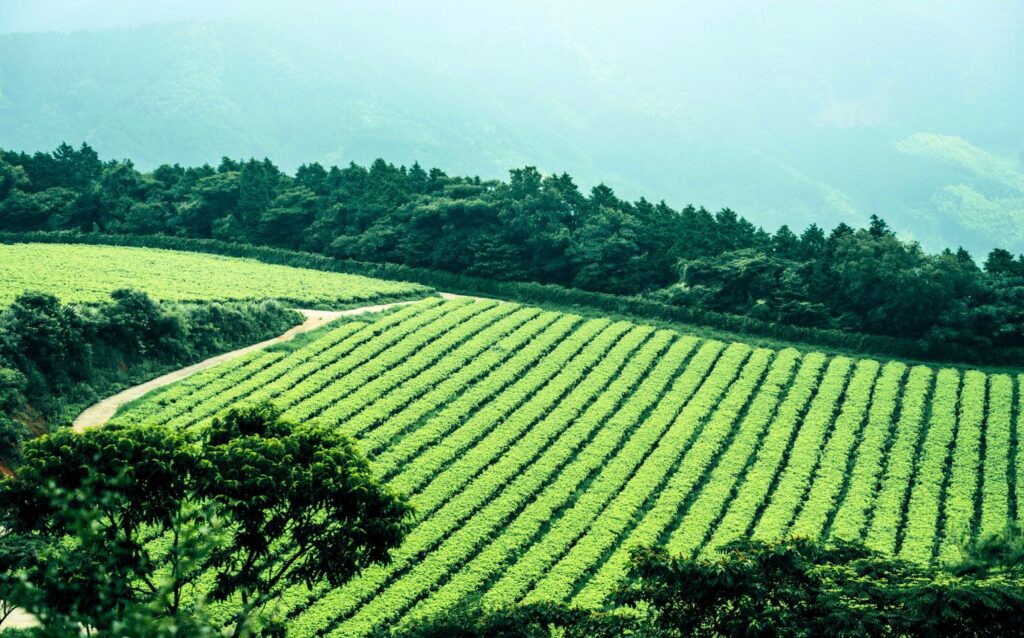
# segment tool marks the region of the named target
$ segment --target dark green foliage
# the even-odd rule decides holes
[[[34,293],[21,294],[7,309],[0,309],[0,458],[15,464],[18,446],[25,433],[25,424],[32,424],[37,434],[48,425],[72,417],[74,411],[125,382],[182,365],[277,334],[296,323],[299,316],[274,302],[236,302],[205,304],[156,303],[141,291],[119,290],[112,293],[110,302],[89,306],[62,305],[54,296]]]
[[[800,538],[768,544],[743,540],[725,548],[721,556],[707,559],[676,559],[655,548],[636,552],[630,582],[620,594],[620,601],[648,612],[654,628],[665,636],[717,636],[728,637],[789,636],[897,636],[914,637],[1019,635],[1019,615],[1024,612],[1024,573],[1020,573],[1020,550],[1007,549],[1006,542],[990,543],[971,564],[944,570],[886,558],[857,545],[842,544],[827,546]]]
[[[597,613],[550,603],[538,603],[497,610],[485,610],[471,599],[458,608],[440,616],[412,622],[407,626],[396,629],[380,629],[374,634],[374,638],[547,638],[554,636],[569,638],[616,638],[620,636],[654,636],[633,619],[609,613]]]
[[[17,453],[21,443],[27,432],[25,426],[15,418],[17,410],[22,406],[27,383],[25,376],[17,370],[7,367],[0,367],[0,458],[5,459],[17,458]]]
[[[409,508],[401,501],[376,487],[368,464],[351,441],[336,428],[318,425],[296,426],[280,419],[279,413],[269,405],[233,409],[213,422],[207,437],[196,489],[198,496],[214,504],[234,542],[213,552],[209,563],[216,568],[232,567],[220,572],[210,598],[219,601],[241,591],[244,606],[252,598],[260,602],[286,584],[328,582],[336,587],[368,563],[387,561],[387,550],[398,544],[405,530]],[[283,549],[278,541],[284,537],[291,540]]]
[[[543,176],[533,167],[511,170],[509,182],[451,177],[436,169],[396,167],[378,159],[370,167],[302,165],[293,178],[268,161],[223,159],[218,167],[163,166],[143,175],[128,162],[101,162],[91,148],[62,145],[53,153],[26,154],[0,151],[0,231],[50,230],[163,235],[256,244],[311,252],[341,259],[396,264],[487,279],[548,284],[613,295],[646,295],[660,303],[683,307],[694,321],[707,312],[737,315],[774,325],[831,329],[904,339],[925,356],[940,357],[952,346],[998,357],[1001,349],[1024,347],[1024,259],[996,249],[980,270],[965,251],[925,254],[917,244],[898,240],[883,219],[873,215],[866,230],[840,224],[829,235],[813,224],[799,234],[784,226],[771,236],[727,208],[715,213],[692,207],[679,210],[646,201],[626,202],[602,184],[583,194],[567,174]]]
[[[158,428],[139,428],[128,431],[111,426],[81,435],[64,430],[26,444],[24,462],[14,478],[2,482],[3,508],[13,532],[36,545],[35,557],[26,562],[26,591],[18,593],[23,606],[40,615],[43,621],[61,626],[77,623],[108,629],[131,608],[140,603],[139,587],[148,588],[155,594],[156,584],[138,582],[151,574],[156,565],[143,546],[143,525],[171,526],[182,513],[180,504],[186,495],[186,482],[194,462],[178,436]]]
[[[203,596],[190,585],[203,570],[213,577],[211,600],[237,599],[240,603],[232,622],[233,636],[249,635],[251,615],[271,603],[289,585],[324,582],[338,585],[368,564],[385,561],[408,527],[409,506],[377,483],[353,443],[335,429],[284,422],[270,405],[230,410],[192,441],[160,427],[105,427],[78,434],[65,430],[26,443],[23,464],[15,477],[0,482],[0,508],[6,536],[0,539],[0,557],[6,580],[0,581],[0,592],[41,619],[45,635],[57,635],[79,625],[93,628],[104,636],[151,635],[177,628],[179,635],[204,635]],[[154,536],[165,538],[166,543],[147,543]]]

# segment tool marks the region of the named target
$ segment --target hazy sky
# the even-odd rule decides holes
[[[138,27],[163,22],[268,24],[266,34],[252,37],[202,28],[159,41],[178,57],[165,60],[149,35],[131,33],[62,42],[81,54],[75,69],[43,42],[9,35],[0,38],[0,54],[32,56],[52,77],[20,74],[17,61],[0,62],[0,126],[0,145],[27,150],[51,148],[63,139],[91,141],[106,156],[134,158],[145,168],[161,161],[197,162],[268,153],[288,169],[306,160],[344,163],[383,157],[402,164],[416,160],[454,172],[500,177],[511,167],[533,164],[547,172],[569,171],[586,187],[603,180],[627,197],[731,207],[767,226],[863,222],[873,213],[883,214],[901,231],[934,247],[956,241],[964,228],[975,234],[964,240],[982,250],[996,218],[1013,237],[1006,242],[1023,249],[1024,187],[1024,0],[793,0],[500,2],[403,0],[398,2],[55,0],[0,0],[0,34]],[[181,52],[195,51],[195,64],[237,46],[277,75],[220,57],[190,85]],[[134,46],[115,78],[109,55],[88,56],[101,46]],[[336,129],[312,108],[314,99],[346,120]],[[180,116],[183,81],[194,108],[209,120]],[[198,143],[147,145],[156,130],[182,142],[190,132]],[[316,122],[322,135],[305,135],[293,125],[304,118]],[[255,104],[253,94],[273,100],[294,95],[292,103]],[[107,119],[85,115],[102,100]],[[64,96],[56,88],[79,79],[74,91]]]

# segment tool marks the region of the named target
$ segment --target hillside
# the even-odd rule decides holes
[[[1021,69],[1020,8],[1011,2],[920,8],[876,1],[847,7],[796,2],[768,7],[753,2],[736,11],[694,3],[654,3],[633,10],[569,3],[554,5],[470,5],[442,10],[410,3],[306,13],[281,5],[269,16],[243,2],[245,20],[150,24],[130,28],[0,34],[0,147],[31,151],[87,141],[105,157],[130,158],[146,171],[162,163],[215,164],[222,158],[271,157],[289,171],[310,160],[343,166],[383,158],[409,166],[415,161],[459,174],[501,178],[511,168],[536,164],[543,173],[570,172],[586,190],[603,181],[627,198],[665,199],[672,206],[730,207],[765,228],[864,224],[871,213],[884,216],[902,236],[921,240],[930,251],[960,244],[977,254],[997,246],[1024,252],[1022,170]],[[36,11],[56,21],[72,12],[40,8]]]
[[[114,422],[159,424],[192,433],[229,405],[260,400],[273,400],[290,418],[335,424],[355,439],[390,488],[411,496],[418,521],[388,565],[371,567],[339,589],[297,587],[284,597],[289,637],[364,636],[376,627],[447,609],[476,592],[489,604],[551,599],[599,607],[624,575],[631,547],[662,542],[675,554],[706,554],[736,538],[776,539],[788,534],[837,539],[860,539],[879,551],[921,563],[957,559],[962,542],[999,530],[1020,516],[1022,460],[1016,446],[1022,377],[919,366],[719,342],[623,321],[591,319],[503,302],[428,299],[378,317],[339,324],[299,349],[259,353],[190,378],[136,404]],[[213,612],[227,617],[223,604]]]
[[[107,299],[112,291],[122,288],[131,288],[145,292],[155,299],[173,301],[197,301],[243,299],[253,300],[274,299],[313,306],[322,305],[337,307],[381,299],[414,298],[430,294],[430,288],[416,284],[384,281],[353,275],[323,272],[262,263],[252,260],[159,249],[105,246],[30,244],[0,245],[0,305],[8,304],[21,293],[28,290],[52,294],[65,302],[95,302]]]

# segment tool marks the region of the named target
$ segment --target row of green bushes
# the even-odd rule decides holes
[[[255,259],[264,262],[326,271],[350,273],[379,278],[415,282],[453,293],[488,296],[528,303],[581,307],[657,320],[706,326],[723,331],[855,352],[903,358],[994,365],[1015,365],[1024,360],[1024,351],[1017,349],[985,349],[949,343],[936,344],[868,334],[779,324],[746,317],[671,305],[636,296],[625,296],[587,291],[548,284],[498,281],[434,270],[391,264],[336,259],[316,254],[208,239],[198,239],[159,235],[118,235],[62,231],[52,232],[0,233],[0,243],[32,242],[97,244],[172,249]]]

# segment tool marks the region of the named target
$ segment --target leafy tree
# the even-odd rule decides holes
[[[991,251],[986,259],[984,266],[985,271],[991,274],[1016,277],[1024,277],[1024,254],[1015,260],[1012,253],[1004,249],[996,248]]]
[[[295,179],[296,186],[307,189],[317,196],[323,196],[329,192],[328,177],[328,172],[321,164],[314,162],[310,164],[303,164],[296,170]],[[418,169],[423,175],[425,181],[425,174],[417,163],[414,168]]]
[[[185,342],[184,327],[177,317],[168,313],[145,293],[128,289],[118,289],[110,294],[112,302],[101,307],[97,329],[99,336],[109,344],[116,344],[128,355],[134,357],[145,357],[152,354],[158,359],[184,355],[188,351]]]
[[[264,214],[270,206],[274,181],[276,177],[276,169],[269,161],[259,162],[255,160],[250,160],[242,165],[239,173],[238,188],[237,214],[244,237],[252,229],[259,224]]]
[[[10,193],[14,189],[28,184],[28,178],[24,167],[20,166],[14,166],[0,158],[0,200],[5,199]]]
[[[871,236],[879,238],[884,237],[894,237],[895,233],[890,229],[888,225],[883,219],[873,213],[870,217],[868,232]]]
[[[315,217],[319,201],[314,191],[303,186],[286,190],[276,197],[260,215],[257,227],[258,239],[262,242],[294,249],[301,248],[306,241],[301,233],[297,233],[295,229],[308,227]]]
[[[91,350],[86,333],[86,321],[73,307],[63,305],[52,295],[28,292],[19,295],[7,310],[0,315],[0,350],[6,359],[26,376],[28,392],[37,392],[42,388],[57,388],[89,375]]]
[[[970,565],[938,569],[887,558],[854,544],[825,545],[800,538],[771,543],[740,541],[724,548],[719,557],[692,559],[669,557],[663,550],[651,548],[636,551],[630,581],[619,595],[620,601],[648,613],[654,628],[665,636],[710,636],[751,638],[761,636],[894,636],[927,638],[953,636],[1004,636],[1019,633],[1019,615],[1024,609],[1024,575],[1019,570],[1021,551],[1007,551],[1001,541],[989,546],[984,561]]]
[[[813,261],[818,259],[824,253],[826,242],[826,238],[823,230],[815,224],[811,223],[800,236],[800,241],[799,258],[804,261]]]
[[[594,187],[587,205],[587,211],[571,240],[566,253],[575,272],[573,286],[616,293],[625,293],[644,289],[647,280],[642,253],[639,243],[640,227],[635,218],[622,209],[610,188],[603,186]]]
[[[167,227],[168,209],[162,202],[129,202],[123,208],[123,216],[117,223],[111,223],[109,230],[117,233],[140,234],[155,234],[163,231]]]
[[[27,428],[13,416],[24,409],[25,401],[25,392],[28,381],[20,371],[0,365],[0,459],[4,459],[10,464],[17,463],[20,459],[20,446],[27,433]]]
[[[12,231],[22,231],[61,228],[63,219],[69,216],[77,196],[74,191],[61,187],[56,187],[35,193],[26,192],[18,189],[12,190],[0,204],[0,228]]]
[[[80,189],[87,186],[100,175],[103,165],[94,149],[86,143],[83,142],[78,150],[65,143],[60,144],[53,154],[56,181],[55,185],[76,189]]]
[[[793,260],[801,258],[801,241],[786,225],[782,225],[771,239],[771,250],[773,255],[780,258]]]
[[[214,221],[232,216],[238,204],[239,192],[239,175],[237,171],[221,171],[215,174],[198,179],[191,190],[189,199],[184,206],[179,207],[179,214],[174,221],[186,235],[208,237],[214,236]],[[238,235],[223,235],[228,239],[240,237]]]
[[[183,618],[202,618],[202,606],[184,593],[200,573],[209,571],[213,584],[208,598],[237,602],[231,635],[249,635],[256,615],[272,609],[273,602],[290,585],[326,582],[336,586],[367,565],[388,560],[388,550],[399,542],[408,524],[409,506],[376,483],[365,460],[350,441],[333,428],[284,422],[270,405],[231,409],[194,442],[159,427],[107,427],[78,434],[64,430],[25,444],[25,461],[16,476],[0,483],[0,507],[10,522],[10,530],[40,547],[25,566],[25,583],[12,597],[54,631],[81,625],[108,635],[118,635],[127,622],[177,623]],[[158,570],[154,546],[144,542],[152,532],[167,538],[166,566]]]

